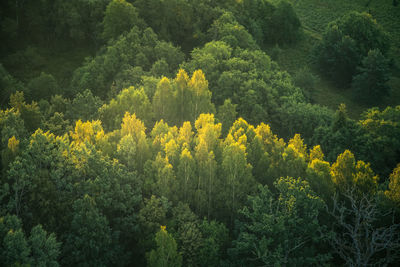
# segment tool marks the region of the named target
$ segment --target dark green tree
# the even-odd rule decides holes
[[[361,66],[357,67],[358,74],[353,77],[352,84],[352,88],[354,91],[354,96],[356,100],[370,104],[378,104],[383,97],[388,96],[390,92],[389,87],[387,83],[390,79],[390,75],[389,62],[378,49],[374,50],[370,50],[367,55],[362,61]]]
[[[317,62],[322,71],[322,74],[326,75],[332,80],[341,86],[348,86],[356,72],[357,67],[360,66],[362,59],[367,56],[369,50],[379,49],[383,55],[387,54],[389,47],[389,41],[387,33],[383,29],[370,14],[366,13],[351,12],[339,19],[330,23],[325,31],[321,42],[316,46],[315,53],[317,58]]]
[[[42,72],[39,76],[31,80],[28,84],[29,94],[32,100],[38,101],[41,99],[48,99],[53,95],[60,93],[59,87],[56,80],[55,79],[51,74],[49,74]]]
[[[112,0],[107,6],[104,17],[103,24],[104,28],[102,36],[106,41],[112,38],[117,38],[120,34],[128,32],[133,26],[143,24],[140,20],[137,12],[135,7],[130,3],[123,0]]]
[[[233,243],[233,248],[229,251],[238,266],[281,265],[294,266],[316,264],[325,264],[330,258],[330,254],[319,249],[324,239],[323,235],[324,227],[319,223],[318,216],[324,205],[323,201],[311,190],[307,182],[300,180],[302,179],[281,178],[274,184],[278,191],[279,195],[275,197],[266,186],[260,186],[258,194],[249,197],[249,205],[240,211],[241,217],[237,224],[239,230],[239,234],[237,238]]]
[[[73,216],[63,249],[63,264],[71,265],[92,266],[106,266],[115,263],[114,252],[116,248],[112,243],[112,231],[105,216],[99,211],[94,200],[90,196],[86,195],[81,199],[79,199],[74,202],[73,207],[74,212]]]

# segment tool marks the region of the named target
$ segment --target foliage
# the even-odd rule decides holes
[[[29,95],[30,95],[32,99],[37,101],[41,99],[45,99],[52,95],[59,93],[58,90],[58,86],[57,82],[51,74],[47,74],[43,72],[39,76],[33,79],[28,83]]]
[[[312,192],[308,184],[300,179],[287,178],[280,178],[275,184],[279,194],[276,199],[267,187],[259,186],[259,194],[249,197],[249,205],[240,211],[242,216],[237,226],[239,231],[237,239],[233,242],[234,246],[230,251],[234,256],[238,266],[242,265],[255,266],[262,264],[269,265],[288,265],[292,266],[308,264],[322,264],[331,258],[329,254],[316,253],[318,247],[323,241],[323,233],[324,227],[319,224],[318,219],[318,215],[323,206],[323,201]]]
[[[182,262],[181,255],[177,251],[177,245],[174,239],[166,230],[166,226],[161,226],[160,231],[156,234],[155,239],[157,246],[157,250],[153,250],[149,253],[148,266],[172,266],[177,267],[181,266]]]
[[[25,236],[22,226],[21,220],[16,216],[7,214],[6,216],[0,218],[0,238],[1,242],[0,249],[1,247],[0,259],[3,264],[10,266],[24,265],[45,266],[50,266],[55,267],[59,266],[58,259],[60,252],[61,243],[57,241],[54,233],[49,234],[39,225],[33,227],[29,236]]]
[[[382,27],[369,14],[348,12],[365,10],[363,0],[346,1],[210,0],[69,0],[15,1],[8,0],[0,2],[0,59],[0,265],[49,266],[67,265],[168,266],[348,265],[387,264],[398,258],[398,164],[400,160],[399,107],[372,108],[357,117],[357,112],[375,100],[382,107],[389,102],[388,93],[391,88],[391,105],[397,102],[397,47],[389,45],[398,41],[398,10],[387,3],[370,2],[368,7]],[[360,93],[366,100],[362,106],[355,103],[340,106],[336,112],[311,102],[338,103],[338,97],[345,102],[352,93]],[[318,80],[307,56],[315,43],[317,68],[324,74]],[[346,88],[352,83],[353,89],[341,91],[327,81],[327,77]],[[326,32],[321,33],[322,25],[328,25]]]
[[[367,55],[362,61],[361,65],[358,69],[358,74],[353,77],[352,86],[356,98],[363,102],[370,103],[379,103],[379,101],[390,93],[387,83],[390,77],[389,62],[382,54],[379,50],[370,50]]]
[[[346,264],[351,266],[360,265],[378,265],[387,264],[393,262],[397,259],[398,255],[391,252],[398,249],[400,240],[399,231],[400,225],[395,223],[385,224],[376,224],[384,215],[382,209],[378,208],[378,202],[377,197],[372,197],[367,195],[360,197],[353,189],[349,189],[342,193],[343,201],[338,201],[338,198],[334,199],[333,209],[329,212],[334,220],[335,231],[332,238],[329,240],[335,252],[343,259]],[[385,252],[386,257],[376,257],[380,252]]]
[[[322,41],[316,46],[315,51],[318,65],[321,69],[323,74],[330,78],[333,81],[343,86],[348,85],[351,81],[356,72],[357,67],[361,64],[363,58],[366,57],[370,50],[379,49],[385,56],[389,46],[387,34],[371,15],[366,13],[351,12],[341,18],[330,23],[325,30]]]
[[[104,30],[102,34],[103,38],[107,40],[114,38],[114,39],[123,33],[128,32],[132,27],[136,25],[140,25],[140,21],[136,10],[134,6],[130,3],[123,0],[112,0],[107,6],[105,13],[103,22]]]

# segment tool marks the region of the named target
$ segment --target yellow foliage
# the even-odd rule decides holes
[[[205,77],[204,72],[203,74],[202,70],[196,70],[193,74],[191,79],[189,83],[189,87],[197,94],[195,95],[200,95],[202,94],[208,90],[208,82]]]
[[[15,154],[17,152],[19,143],[21,142],[14,137],[16,136],[11,136],[13,137],[9,138],[8,143],[8,147],[10,150],[11,151]]]
[[[92,144],[94,144],[98,141],[102,141],[105,137],[103,129],[99,120],[82,122],[83,121],[79,120],[76,123],[74,131],[70,131],[70,135],[76,144],[77,143],[88,142]]]
[[[171,88],[171,84],[170,80],[166,77],[162,77],[162,78],[158,84],[157,87],[163,90],[170,90]]]
[[[378,176],[374,175],[369,163],[367,164],[361,160],[356,162],[354,156],[348,149],[345,152],[339,155],[336,162],[332,165],[331,170],[331,175],[333,181],[339,189],[344,190],[354,187],[356,187],[358,192],[362,193],[366,193],[373,194],[377,190],[378,180]]]
[[[385,195],[395,203],[398,205],[400,205],[400,165],[399,163],[395,169],[394,169],[392,174],[390,175],[389,190],[385,191]]]
[[[179,134],[178,141],[180,144],[185,143],[189,144],[192,142],[193,134],[191,123],[189,121],[185,121],[187,122],[184,122],[182,127],[179,130]]]
[[[11,94],[10,99],[10,106],[14,108],[19,111],[20,111],[22,106],[25,105],[24,93],[19,91],[17,91],[13,94]]]
[[[143,132],[144,134],[146,129],[143,122],[137,118],[135,114],[130,115],[130,113],[126,112],[121,125],[121,135],[123,136],[127,135],[131,135],[137,139]]]
[[[176,76],[175,81],[179,89],[182,90],[188,86],[189,80],[188,74],[187,74],[185,70],[182,69],[181,68]]]
[[[307,158],[307,148],[305,144],[303,143],[303,139],[301,139],[300,134],[295,134],[295,136],[291,139],[289,141],[288,147],[293,149],[300,154],[301,157]]]
[[[322,161],[323,161],[324,157],[324,155],[320,146],[321,145],[317,145],[315,146],[314,146],[310,152],[310,161],[311,163],[314,159],[318,159]]]

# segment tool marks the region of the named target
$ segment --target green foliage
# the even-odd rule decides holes
[[[367,55],[362,61],[361,65],[358,69],[358,74],[353,77],[352,86],[353,91],[354,89],[355,98],[367,103],[373,104],[379,103],[382,98],[390,94],[388,83],[390,77],[389,62],[382,54],[379,50],[370,50]]]
[[[153,108],[155,116],[157,120],[164,119],[170,124],[181,125],[186,121],[190,121],[193,123],[201,113],[214,113],[215,111],[214,105],[211,102],[211,93],[208,88],[208,82],[205,77],[204,73],[200,70],[196,70],[190,79],[185,71],[181,69],[178,73],[175,79],[171,82],[168,78],[163,77],[158,84],[153,99]]]
[[[107,6],[105,13],[103,22],[104,30],[101,36],[106,40],[115,39],[123,33],[129,32],[132,27],[136,25],[139,26],[141,23],[139,19],[138,14],[134,6],[130,3],[123,0],[112,0]]]
[[[172,209],[172,220],[171,225],[175,227],[176,231],[174,235],[176,239],[178,246],[180,252],[182,256],[182,264],[185,266],[194,266],[198,265],[198,260],[201,248],[203,244],[203,240],[201,232],[198,224],[196,215],[192,212],[187,204],[178,203],[178,205]]]
[[[367,194],[372,195],[376,192],[377,188],[378,176],[375,176],[373,172],[370,167],[370,164],[367,164],[362,161],[357,161],[356,163],[354,156],[350,151],[346,150],[346,151],[339,155],[336,162],[332,165],[331,170],[332,180],[337,187],[341,192],[347,191],[353,189],[355,189],[360,196]]]
[[[82,93],[78,93],[69,105],[65,114],[67,118],[71,119],[73,121],[80,119],[85,121],[88,120],[93,120],[98,118],[98,109],[102,106],[102,102],[99,97],[93,95],[89,89],[85,89]]]
[[[31,232],[29,237],[26,237],[22,229],[22,222],[16,215],[7,215],[4,217],[0,217],[0,238],[1,242],[0,249],[1,247],[0,259],[2,263],[8,266],[23,266],[27,265],[38,266],[48,266],[55,267],[59,266],[58,259],[60,252],[61,243],[57,241],[55,236],[52,232],[49,236],[40,224],[32,228]]]
[[[184,68],[193,71],[200,68],[205,74],[209,83],[209,87],[212,92],[213,102],[217,105],[222,105],[226,99],[230,98],[233,104],[238,104],[237,109],[238,113],[251,123],[257,123],[267,120],[273,124],[278,121],[277,114],[278,106],[286,102],[290,99],[295,102],[304,102],[304,97],[299,88],[294,87],[287,73],[279,71],[277,66],[266,54],[259,50],[252,51],[239,49],[233,49],[228,45],[221,41],[213,41],[208,43],[202,48],[197,48],[193,50],[191,60],[183,65]]]
[[[30,263],[34,266],[52,266],[54,267],[59,266],[57,259],[59,257],[60,251],[61,243],[57,242],[54,234],[47,235],[47,232],[43,229],[41,225],[39,225],[32,228],[30,236],[28,242],[31,248],[32,262]]]
[[[367,131],[373,141],[374,146],[373,149],[374,153],[371,153],[368,160],[376,171],[386,177],[395,167],[400,160],[399,149],[400,145],[399,141],[400,131],[400,124],[398,123],[400,116],[400,106],[388,107],[382,111],[376,108],[373,108],[366,111],[362,115],[359,123],[363,129]]]
[[[217,117],[222,124],[222,132],[223,136],[227,135],[228,132],[233,123],[235,122],[237,114],[236,109],[237,104],[232,104],[231,100],[230,99],[226,99],[223,105],[219,106],[218,110]]]
[[[110,1],[111,0],[99,0],[89,1],[73,0],[68,2],[58,1],[54,4],[54,10],[49,10],[50,15],[53,11],[56,17],[54,25],[50,28],[54,27],[57,34],[56,36],[66,38],[70,38],[76,41],[89,41],[95,44],[100,40],[102,29],[102,22],[106,8]]]
[[[314,89],[315,89],[317,81],[318,81],[318,77],[312,73],[310,69],[306,68],[301,68],[293,77],[293,81],[295,85],[303,89],[305,89],[308,94],[308,96],[312,95]]]
[[[112,245],[112,238],[111,229],[106,218],[98,209],[94,200],[90,196],[86,195],[81,199],[76,200],[73,205],[73,216],[68,233],[64,249],[64,254],[69,255],[62,263],[70,265],[80,264],[84,266],[98,265],[99,266],[106,266],[113,263],[116,259],[113,259],[113,251],[117,248]],[[89,242],[90,246],[86,246]]]
[[[169,266],[178,267],[182,265],[182,259],[181,255],[177,251],[177,246],[176,242],[172,236],[166,231],[165,226],[161,226],[161,230],[156,234],[155,239],[157,245],[157,249],[153,250],[149,253],[148,262],[148,266],[152,266],[156,267],[161,266]]]
[[[47,74],[43,72],[39,76],[31,80],[28,84],[29,93],[32,99],[37,101],[41,99],[49,99],[50,96],[59,93],[59,88],[57,82],[51,74]]]
[[[241,217],[238,223],[239,234],[236,240],[233,242],[234,246],[230,251],[235,260],[237,265],[257,266],[262,264],[267,265],[287,265],[291,266],[315,264],[325,264],[330,258],[330,254],[318,252],[318,246],[323,245],[324,235],[323,237],[324,227],[318,222],[318,216],[323,206],[323,202],[310,188],[307,182],[300,180],[302,179],[281,178],[274,184],[280,195],[276,197],[269,191],[267,187],[259,186],[259,194],[249,197],[249,205],[240,211]]]
[[[249,0],[245,0],[241,1],[236,1],[229,7],[237,17],[239,22],[245,26],[260,45],[265,44],[284,44],[296,41],[298,37],[301,24],[291,4],[287,1],[271,1],[259,0],[255,1]]]
[[[370,50],[379,49],[385,56],[389,47],[388,36],[372,17],[371,15],[366,13],[350,12],[349,14],[329,24],[326,29],[322,41],[315,47],[315,54],[317,58],[317,62],[323,74],[333,81],[342,86],[348,86],[356,72],[357,67],[361,64],[363,58],[366,57]]]
[[[18,90],[20,91],[24,91],[24,87],[22,83],[18,81],[13,77],[9,74],[2,64],[0,64],[0,107],[4,107],[9,99],[10,95],[14,93]]]
[[[283,44],[288,43],[293,43],[299,39],[300,31],[301,24],[299,19],[291,4],[288,1],[282,0],[278,2],[275,10],[272,15],[269,22],[267,33],[264,37],[267,42]]]
[[[336,103],[339,92],[321,76],[321,81],[309,70],[308,54],[315,43],[319,43],[316,58],[320,71],[343,87],[353,82],[353,90],[340,92],[343,102],[356,88],[367,99],[383,100],[389,84],[393,92],[391,104],[396,102],[396,64],[398,48],[388,46],[398,40],[397,10],[386,3],[370,2],[370,12],[391,35],[387,35],[367,13],[350,13],[341,19],[333,21],[350,10],[365,11],[363,0],[323,2],[314,0],[291,1],[265,0],[135,0],[71,0],[15,1],[7,0],[0,3],[1,40],[0,91],[0,142],[0,265],[47,266],[69,265],[88,266],[130,265],[177,266],[339,265],[344,263],[362,265],[353,259],[363,259],[365,263],[387,263],[398,256],[398,201],[399,123],[399,107],[372,108],[363,113],[359,121],[352,119],[361,107],[348,104],[350,116],[342,104],[336,112],[308,102]],[[336,252],[341,258],[331,259],[329,252]],[[281,66],[264,53],[265,48]],[[320,29],[330,22],[323,36]],[[55,233],[63,243],[56,242]],[[389,67],[394,76],[389,79]],[[356,254],[354,247],[362,248]]]
[[[224,224],[214,221],[209,221],[205,220],[199,225],[203,238],[203,244],[201,249],[199,252],[199,266],[221,266],[221,261],[225,255],[225,250],[228,243],[228,230]]]
[[[253,38],[246,30],[243,26],[238,23],[232,13],[224,12],[218,19],[214,21],[210,28],[208,33],[211,39],[217,41],[223,41],[233,48],[239,47],[245,49],[249,49],[253,50],[258,48]]]
[[[25,93],[17,91],[16,93],[11,95],[10,98],[10,106],[20,113],[20,117],[23,119],[25,128],[30,132],[34,131],[39,127],[41,123],[42,115],[38,106],[36,102],[32,102],[31,104],[27,104],[25,101],[24,94]]]
[[[137,89],[132,86],[131,87],[124,89],[114,98],[108,104],[104,104],[99,110],[100,117],[105,129],[110,130],[114,130],[119,128],[122,122],[122,119],[126,112],[129,112],[130,114],[134,114],[139,118],[144,121],[146,125],[151,125],[153,114],[151,104],[143,88]]]
[[[133,70],[132,68],[139,66],[145,71],[150,71],[152,65],[158,60],[164,59],[168,66],[168,72],[163,75],[170,75],[175,72],[179,65],[183,60],[183,56],[182,52],[171,44],[157,39],[157,36],[149,27],[143,31],[134,26],[127,34],[121,36],[104,49],[102,53],[92,59],[87,59],[83,66],[75,70],[71,83],[71,87],[76,91],[90,89],[94,94],[104,98],[116,78],[119,78],[117,83],[124,83],[120,73]]]
[[[168,1],[156,0],[136,0],[135,5],[138,9],[140,15],[153,30],[159,35],[161,39],[171,41],[181,46],[184,51],[189,51],[199,43],[201,43],[205,38],[206,33],[213,21],[218,17],[221,12],[218,8],[214,8],[213,2],[203,0],[199,1],[172,0]]]

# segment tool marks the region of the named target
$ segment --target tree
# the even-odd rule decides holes
[[[139,249],[140,253],[144,255],[148,251],[155,247],[156,243],[154,239],[154,235],[158,230],[161,225],[166,225],[167,221],[167,215],[170,211],[171,203],[164,197],[159,198],[153,195],[149,199],[145,198],[144,201],[143,206],[140,210],[138,216],[138,220],[140,228],[139,245]]]
[[[18,90],[23,91],[25,89],[23,84],[10,75],[4,67],[3,64],[0,64],[0,106],[3,107],[7,104],[7,100],[8,101],[11,94]]]
[[[385,195],[398,206],[400,207],[400,164],[392,171],[394,172],[390,175],[389,182],[389,188],[386,192],[385,190]]]
[[[203,237],[203,243],[200,249],[199,254],[199,266],[221,266],[221,261],[223,258],[225,250],[228,245],[228,239],[229,237],[228,230],[224,224],[213,220],[211,221],[204,219],[199,226],[201,232]]]
[[[7,215],[4,217],[0,217],[0,259],[2,263],[8,266],[30,265],[35,266],[44,266],[59,267],[58,260],[60,252],[61,243],[57,241],[54,233],[49,234],[43,229],[41,225],[38,225],[32,228],[30,235],[26,237],[22,229],[22,222],[16,215]]]
[[[0,239],[1,243],[0,248],[1,248],[0,257],[2,263],[9,266],[14,265],[22,265],[30,263],[30,248],[23,232],[21,220],[17,216],[13,215],[8,215],[5,217],[0,217]]]
[[[98,209],[94,200],[89,195],[85,195],[82,199],[79,199],[74,202],[73,207],[74,212],[63,250],[63,264],[72,265],[81,264],[85,266],[90,266],[94,265],[101,266],[106,266],[115,262],[114,256],[113,254],[116,248],[112,243],[112,233],[106,218]]]
[[[153,119],[153,114],[151,104],[148,97],[143,88],[138,89],[132,86],[124,89],[114,98],[108,104],[104,104],[99,110],[100,117],[104,125],[105,129],[109,130],[113,130],[117,129],[121,125],[122,119],[126,112],[129,112],[130,114],[134,114],[145,123],[145,125],[149,126]]]
[[[195,153],[195,159],[197,163],[198,179],[195,186],[195,197],[192,205],[195,207],[198,214],[207,214],[208,219],[212,213],[213,215],[216,210],[214,206],[215,200],[215,189],[218,185],[217,174],[217,168],[216,155],[220,155],[220,148],[221,140],[219,139],[221,134],[221,123],[215,124],[215,120],[213,114],[201,114],[196,121],[195,126],[197,131]]]
[[[369,50],[379,49],[383,55],[386,55],[389,47],[388,35],[378,23],[374,20],[370,14],[366,13],[351,12],[328,25],[321,42],[316,47],[315,52],[318,64],[323,72],[327,74],[330,79],[342,86],[347,86],[351,81],[356,72],[357,66],[360,66],[362,59],[367,56]]]
[[[59,266],[57,260],[59,256],[60,252],[61,243],[56,241],[56,237],[54,233],[49,234],[43,229],[41,225],[38,225],[32,228],[30,236],[28,242],[31,248],[31,255],[32,259],[31,264],[34,266],[50,266],[55,267]]]
[[[322,74],[326,76],[340,86],[347,86],[349,85],[359,63],[361,59],[362,55],[358,54],[356,43],[350,36],[344,35],[337,25],[333,24],[329,24],[321,43],[317,45],[315,49],[317,56],[317,65],[323,70]]]
[[[378,223],[381,218],[387,215],[378,205],[377,196],[363,195],[361,198],[354,188],[349,188],[340,194],[344,200],[340,201],[337,196],[334,198],[333,207],[329,212],[334,220],[334,233],[329,240],[331,246],[334,250],[344,261],[346,265],[351,266],[385,265],[395,261],[400,256],[398,252],[400,245],[400,224],[386,224],[382,225]]]
[[[65,112],[66,117],[72,121],[80,120],[85,121],[98,119],[98,110],[102,105],[102,101],[98,96],[94,96],[90,90],[86,89],[81,93],[77,93],[75,97],[72,101],[66,108],[66,114]]]
[[[182,257],[177,251],[177,245],[175,240],[166,230],[166,226],[161,226],[160,231],[156,233],[155,240],[157,245],[157,249],[150,252],[148,258],[148,266],[153,267],[165,267],[169,266],[174,267],[180,267],[182,264]]]
[[[339,190],[341,192],[345,192],[354,188],[355,193],[359,194],[360,197],[364,195],[372,195],[376,192],[377,188],[378,176],[374,175],[374,174],[370,167],[370,164],[362,161],[356,161],[354,156],[348,149],[338,156],[338,157],[335,163],[332,164],[331,170],[332,180]]]
[[[134,25],[138,25],[143,24],[140,20],[137,12],[135,7],[130,3],[123,0],[112,0],[107,6],[104,17],[103,23],[104,29],[102,35],[105,40],[114,39],[120,35],[129,31]]]
[[[325,200],[326,203],[330,203],[330,202],[335,190],[331,175],[331,168],[330,163],[324,160],[324,155],[319,145],[314,146],[310,152],[310,158],[306,172],[306,176],[305,178],[309,184],[312,190],[318,194],[321,198]]]
[[[240,209],[244,203],[247,195],[253,192],[255,186],[255,182],[251,172],[252,166],[247,162],[246,155],[246,148],[243,142],[247,137],[243,136],[236,142],[230,133],[228,135],[223,145],[222,166],[223,187],[227,188],[223,195],[224,206],[227,211],[230,218],[230,223],[233,224],[233,220],[238,209]]]
[[[157,85],[157,89],[154,95],[152,103],[155,116],[157,121],[163,119],[168,122],[173,122],[174,118],[173,110],[174,106],[173,91],[171,83],[169,79],[164,76]]]
[[[121,135],[122,137],[119,143],[117,148],[117,152],[122,163],[124,163],[131,171],[135,170],[139,172],[139,173],[143,173],[143,169],[146,161],[150,158],[150,150],[147,139],[145,131],[146,131],[144,124],[140,120],[136,118],[135,114],[131,115],[127,112],[126,112],[121,125]]]
[[[324,203],[310,188],[307,182],[289,177],[283,179],[283,177],[276,181],[275,185],[279,195],[275,197],[270,191],[267,186],[259,186],[257,195],[249,196],[249,204],[240,210],[240,218],[237,224],[239,231],[238,237],[233,242],[233,248],[229,251],[238,266],[281,265],[295,266],[302,265],[318,265],[326,263],[330,258],[330,254],[318,249],[324,242],[324,227],[319,223],[318,216],[323,207]]]
[[[400,106],[392,107],[390,106],[381,111],[377,108],[371,108],[363,113],[358,123],[368,134],[374,146],[369,151],[373,150],[375,152],[367,154],[371,156],[365,159],[370,162],[373,169],[383,177],[387,177],[400,161],[400,125],[397,123],[400,119]]]
[[[237,112],[236,110],[237,104],[232,104],[231,100],[230,99],[226,99],[223,105],[218,107],[218,112],[216,116],[218,119],[222,124],[222,136],[226,136],[230,128],[236,120]]]
[[[31,80],[28,85],[29,90],[32,100],[34,100],[38,101],[41,99],[49,99],[51,95],[55,95],[55,94],[59,93],[59,88],[57,82],[54,77],[50,74],[49,74],[42,72],[39,76]]]
[[[203,239],[202,234],[200,230],[197,216],[192,212],[187,204],[180,202],[177,206],[172,209],[172,218],[170,221],[171,229],[174,229],[173,234],[177,242],[180,254],[182,255],[182,264],[185,266],[198,266],[199,262],[198,261],[200,250],[203,244]]]
[[[298,39],[300,31],[301,24],[299,19],[290,2],[286,1],[279,1],[274,12],[273,13],[268,26],[267,31],[264,37],[266,42],[282,44],[287,43],[293,43]]]
[[[34,132],[40,125],[42,117],[42,115],[38,106],[37,104],[38,103],[33,101],[31,104],[27,104],[25,101],[24,93],[22,92],[16,91],[15,94],[11,94],[10,99],[10,106],[20,113],[20,117],[24,120],[24,125],[26,129],[30,132]]]
[[[176,100],[176,113],[178,117],[177,118],[177,125],[179,125],[183,124],[183,122],[187,120],[186,117],[188,113],[189,115],[190,109],[192,104],[191,93],[188,89],[188,84],[190,80],[188,75],[185,70],[181,69],[180,69],[176,76],[175,81],[176,90],[175,94]]]
[[[382,98],[390,94],[388,83],[390,77],[389,60],[386,59],[380,51],[376,49],[377,50],[370,50],[367,55],[362,61],[361,66],[358,67],[358,74],[353,77],[352,86],[354,93],[355,98],[359,100],[370,104],[374,104],[379,103]]]
[[[192,98],[192,107],[190,113],[190,121],[194,122],[200,114],[205,113],[215,113],[215,109],[213,104],[211,102],[211,93],[208,89],[208,82],[205,78],[205,76],[202,70],[196,70],[193,74],[188,84],[191,92]]]
[[[223,41],[230,45],[230,46],[234,48],[239,47],[245,49],[256,49],[257,45],[255,41],[248,31],[246,30],[244,26],[240,25],[236,20],[233,14],[229,12],[224,12],[218,19],[214,21],[209,30],[208,33],[211,39],[215,41]]]

